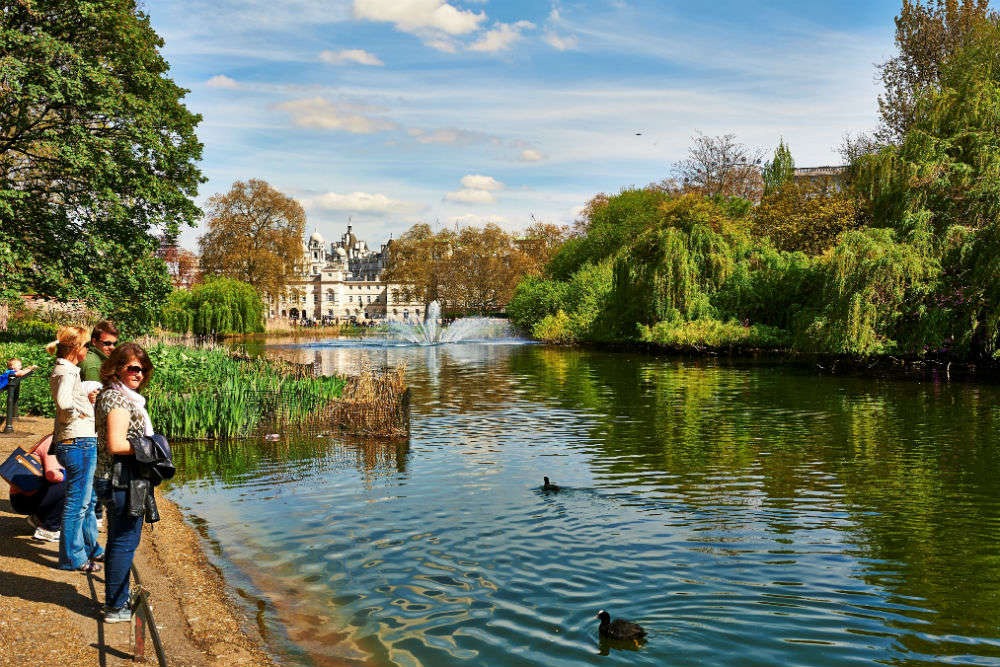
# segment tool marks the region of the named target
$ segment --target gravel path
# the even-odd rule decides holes
[[[58,544],[34,541],[26,517],[12,513],[6,483],[0,483],[0,665],[57,665],[61,667],[114,667],[133,663],[134,649],[132,624],[103,625],[98,618],[103,597],[103,573],[88,575],[56,569]],[[135,562],[147,591],[170,667],[200,666],[269,667],[275,665],[263,651],[256,629],[227,595],[224,580],[205,556],[197,533],[185,523],[178,507],[158,494],[161,521],[146,529]],[[0,456],[6,457],[16,446],[29,446],[51,430],[51,419],[25,417],[15,421],[15,434],[0,434]],[[145,651],[147,663],[157,664],[152,642],[147,636]]]

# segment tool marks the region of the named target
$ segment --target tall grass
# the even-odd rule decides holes
[[[148,351],[156,369],[147,392],[149,409],[157,428],[169,437],[184,439],[221,439],[247,437],[265,427],[277,429],[307,419],[342,394],[344,379],[333,377],[307,377],[292,365],[263,358],[234,358],[222,350],[217,350],[155,345]]]

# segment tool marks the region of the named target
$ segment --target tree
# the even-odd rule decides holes
[[[762,187],[760,168],[762,153],[737,142],[734,133],[713,137],[698,133],[693,139],[693,144],[689,149],[687,158],[674,165],[685,190],[711,197],[722,196],[734,196],[755,200],[759,198]]]
[[[200,212],[192,199],[202,178],[197,166],[202,148],[194,133],[201,116],[189,112],[182,102],[186,92],[168,77],[169,66],[158,51],[164,44],[133,0],[106,0],[98,3],[75,0],[0,0],[0,209],[0,247],[15,254],[14,274],[5,273],[5,282],[55,297],[82,298],[96,306],[108,276],[97,276],[93,268],[97,253],[130,258],[148,257],[155,246],[152,237],[157,230],[174,237],[181,225],[193,224]],[[148,310],[156,306],[155,293],[132,293],[127,297]],[[131,263],[101,263],[104,269],[118,273],[132,271]]]
[[[173,287],[190,289],[193,285],[201,281],[200,259],[196,254],[165,239],[161,239],[161,244],[156,254],[166,263]]]
[[[206,275],[224,276],[248,283],[264,294],[272,298],[276,297],[292,277],[303,257],[302,239],[306,222],[305,212],[299,203],[275,189],[263,180],[236,181],[228,193],[213,195],[208,201],[208,232],[199,239],[202,272]]]
[[[775,151],[772,161],[765,163],[762,174],[764,185],[764,197],[776,191],[793,178],[795,169],[795,164],[790,150],[781,139]]]
[[[986,22],[996,23],[1000,18],[988,6],[988,0],[903,0],[901,11],[895,19],[898,54],[881,66],[881,76],[886,92],[878,99],[883,125],[877,135],[880,140],[889,143],[899,143],[915,120],[917,100],[923,92],[940,88],[941,66],[950,56],[963,48],[979,26]]]
[[[214,277],[188,290],[181,289],[173,292],[163,312],[163,323],[166,328],[183,333],[191,332],[197,335],[210,335],[256,333],[263,331],[264,304],[259,292],[247,283],[226,278]]]
[[[811,255],[817,255],[834,246],[840,233],[858,226],[859,214],[859,202],[849,191],[842,190],[828,180],[788,181],[777,189],[765,195],[753,212],[753,233],[759,237],[768,237],[777,249],[790,252],[801,251]]]
[[[433,301],[443,301],[442,285],[445,279],[446,262],[452,252],[453,232],[445,230],[435,234],[427,223],[419,223],[414,225],[399,238],[389,244],[389,255],[386,269],[383,274],[383,279],[388,282],[401,284],[404,298],[408,300],[419,299],[425,307]]]

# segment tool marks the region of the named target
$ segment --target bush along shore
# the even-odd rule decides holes
[[[262,357],[251,358],[235,356],[222,348],[206,349],[140,341],[146,346],[155,369],[151,382],[145,393],[158,430],[169,438],[186,439],[221,439],[247,437],[260,432],[262,428],[277,428],[303,421],[341,396],[345,382],[344,378],[313,376],[294,364]],[[0,342],[0,358],[19,357],[25,365],[38,364],[39,370],[22,383],[19,407],[22,414],[54,416],[54,409],[47,380],[55,360],[45,353],[43,344],[38,342]]]

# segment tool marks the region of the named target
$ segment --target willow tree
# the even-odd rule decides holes
[[[914,104],[913,118],[901,142],[861,159],[856,184],[871,201],[873,223],[895,228],[905,240],[928,249],[941,259],[942,281],[927,306],[933,308],[939,324],[938,336],[954,347],[967,349],[975,356],[990,356],[997,350],[1000,319],[1000,296],[996,287],[996,257],[1000,252],[1000,136],[995,129],[1000,126],[1000,27],[995,21],[982,21],[959,49],[941,63],[938,88],[925,90]]]
[[[302,206],[292,198],[285,195],[262,180],[236,181],[227,193],[214,195],[208,200],[207,233],[199,239],[202,272],[207,276],[222,276],[248,283],[270,298],[276,297],[295,274],[303,255],[302,239],[305,231],[306,217]]]

